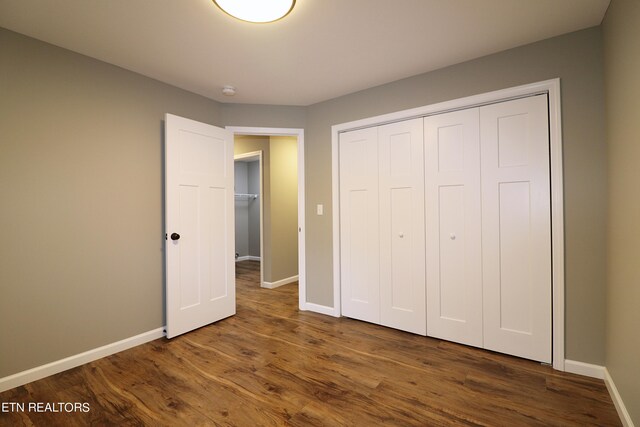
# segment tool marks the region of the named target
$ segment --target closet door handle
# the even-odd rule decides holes
[[[172,233],[170,236],[173,241],[179,240],[181,236],[177,233]]]

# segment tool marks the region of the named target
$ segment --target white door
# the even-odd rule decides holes
[[[233,137],[230,131],[173,115],[167,114],[165,118],[165,177],[166,266],[167,287],[166,292],[166,326],[168,339],[235,314],[234,219],[234,192]]]
[[[423,119],[415,119],[378,127],[379,190],[380,292],[381,325],[387,326],[419,334],[426,335],[425,278],[424,261],[425,257],[424,194]]]
[[[427,333],[431,336],[475,346],[483,347],[482,326],[482,274],[479,117],[478,108],[463,110],[424,118],[425,141],[426,237],[427,303]]]
[[[343,315],[357,319],[375,323],[380,323],[379,254],[378,185],[378,166],[377,127],[343,133],[339,137],[340,173],[340,228],[341,290],[341,306]]]
[[[481,107],[480,112],[481,142],[483,287],[484,321],[484,348],[549,363],[551,359],[551,303],[552,299],[551,264],[550,187],[548,115],[546,95],[542,95]]]

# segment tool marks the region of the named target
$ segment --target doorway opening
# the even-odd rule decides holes
[[[298,289],[299,309],[304,310],[305,294],[304,219],[304,146],[302,129],[228,127],[234,134],[236,233],[236,270],[239,276],[255,277],[258,264],[260,272],[260,287],[271,289],[296,282]]]
[[[262,266],[263,240],[262,236],[263,224],[263,193],[262,174],[263,168],[262,151],[253,151],[234,155],[234,191],[235,225],[235,247],[236,277],[239,273],[239,268],[247,270],[244,275],[256,269],[259,271],[259,285],[264,288],[264,278]]]

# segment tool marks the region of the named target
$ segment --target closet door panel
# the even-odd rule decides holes
[[[427,335],[480,347],[483,345],[482,324],[481,198],[480,189],[479,109],[475,108],[432,116],[424,119],[425,143],[426,242],[427,298]]]
[[[422,119],[416,119],[378,127],[379,149],[380,237],[380,288],[381,324],[387,326],[419,334],[426,335],[424,248],[424,182],[423,151],[423,126]]]
[[[551,303],[552,297],[549,146],[547,96],[541,95],[483,107],[480,111],[482,157],[483,229],[483,274],[484,342],[485,348],[547,363],[551,362]]]
[[[340,215],[341,305],[343,315],[357,319],[376,323],[380,323],[380,299],[378,262],[379,264],[379,230],[378,211],[379,207],[378,186],[378,165],[377,128],[341,133],[339,142],[340,168]]]

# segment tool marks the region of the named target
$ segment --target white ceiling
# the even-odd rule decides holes
[[[299,0],[291,15],[273,24],[251,24],[233,19],[222,12],[209,0],[0,0],[0,26],[119,66],[222,102],[293,105],[307,105],[521,45],[600,24],[611,0]],[[221,87],[227,84],[237,86],[237,96],[230,98],[221,95]]]

